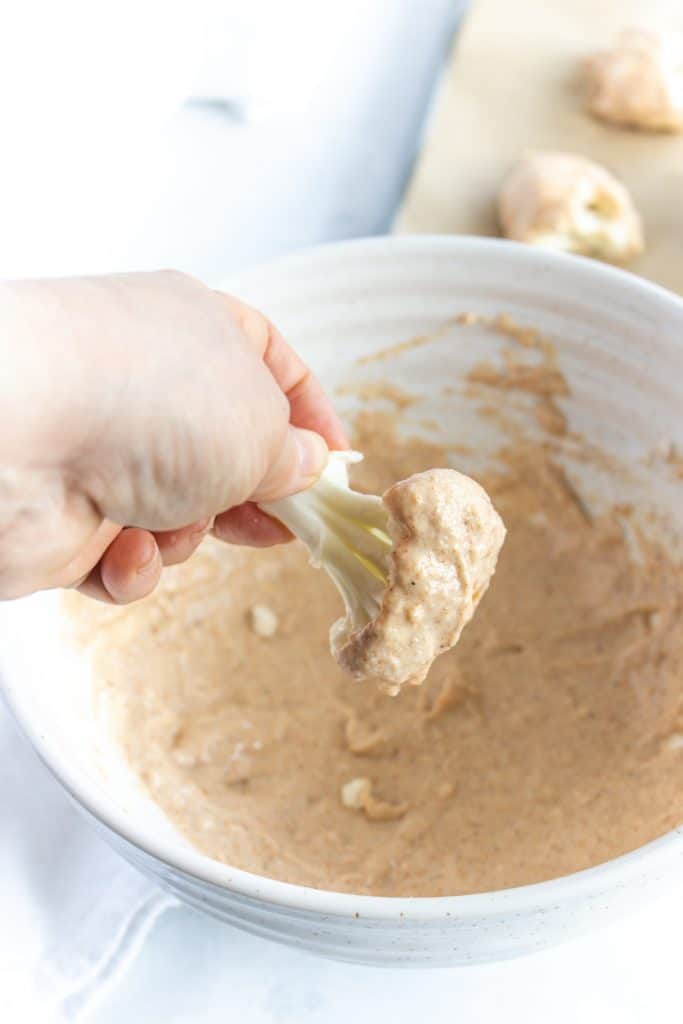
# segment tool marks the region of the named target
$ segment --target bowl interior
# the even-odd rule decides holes
[[[575,258],[550,255],[508,243],[485,240],[415,238],[379,240],[341,245],[302,254],[231,281],[228,289],[266,310],[316,371],[350,419],[359,403],[358,388],[379,392],[387,383],[421,399],[405,413],[405,429],[421,431],[429,418],[431,434],[464,441],[476,454],[459,457],[456,465],[471,473],[496,454],[506,429],[467,397],[466,375],[477,361],[500,361],[501,336],[487,326],[452,323],[458,315],[471,312],[488,319],[504,313],[519,325],[537,330],[555,346],[558,366],[569,382],[570,394],[558,400],[573,431],[579,432],[630,469],[627,475],[614,474],[608,463],[593,468],[567,458],[588,502],[632,502],[664,518],[673,535],[683,534],[679,479],[665,460],[672,444],[683,450],[683,302],[628,275]],[[44,759],[78,799],[96,813],[145,848],[163,849],[165,857],[221,883],[234,885],[235,873],[193,852],[140,789],[102,730],[90,685],[88,664],[63,641],[59,594],[45,594],[1,606],[2,668],[9,703]],[[522,430],[537,430],[522,394],[510,410]]]

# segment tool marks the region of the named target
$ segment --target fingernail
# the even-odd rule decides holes
[[[300,428],[295,428],[299,462],[299,473],[302,480],[312,481],[318,478],[327,464],[329,453],[326,443],[320,435],[314,432]]]
[[[142,544],[140,554],[141,560],[136,571],[138,575],[144,575],[156,568],[156,562],[158,555],[158,549],[155,541],[151,536],[147,536]]]

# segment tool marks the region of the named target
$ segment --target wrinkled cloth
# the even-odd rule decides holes
[[[14,1024],[40,1020],[48,1024],[72,1020],[119,978],[138,951],[150,927],[165,908],[176,903],[107,847],[49,774],[19,730],[4,704],[0,704],[0,836],[0,904],[3,908],[4,934],[12,941],[4,942],[0,962],[0,987],[6,1019]]]

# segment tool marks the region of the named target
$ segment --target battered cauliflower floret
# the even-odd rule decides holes
[[[489,585],[506,531],[486,492],[476,482],[452,469],[436,469],[417,474],[392,486],[382,497],[355,492],[348,487],[344,462],[353,456],[349,453],[332,453],[330,465],[316,485],[300,494],[262,507],[281,520],[308,546],[314,564],[325,568],[342,594],[347,614],[330,628],[330,647],[339,664],[355,678],[375,680],[384,691],[394,694],[405,684],[421,684],[435,658],[455,644]]]
[[[581,254],[617,263],[624,262],[642,251],[644,242],[640,217],[626,188],[603,167],[579,155],[545,151],[528,154],[514,167],[501,187],[498,203],[500,226],[505,237],[554,250]]]
[[[606,121],[638,129],[659,132],[683,132],[683,38],[670,33],[665,39],[652,32],[632,29],[621,33],[612,49],[599,52],[584,61],[587,109],[595,116]]]
[[[338,663],[358,679],[373,678],[389,693],[396,693],[404,684],[417,685],[423,681],[436,657],[455,645],[490,583],[506,531],[486,492],[475,481],[452,469],[436,469],[416,474],[390,488],[381,499],[388,513],[387,530],[393,544],[388,563],[388,580],[377,615],[359,629],[348,617],[336,623],[331,632],[331,646]]]

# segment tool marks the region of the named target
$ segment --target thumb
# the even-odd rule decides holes
[[[250,500],[255,501],[273,501],[304,490],[314,484],[327,465],[329,454],[327,446],[322,437],[316,432],[293,426],[289,424],[282,444],[276,452],[266,473]]]

